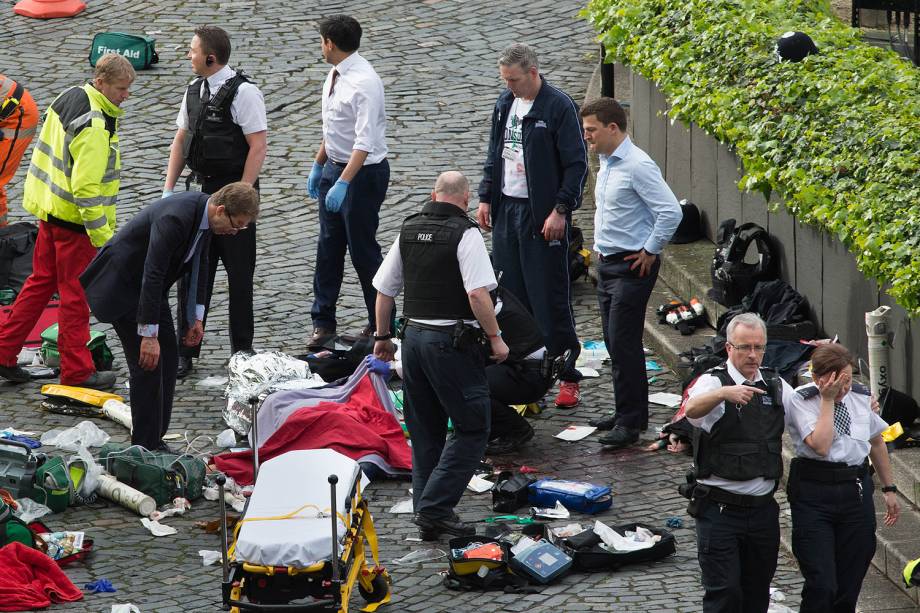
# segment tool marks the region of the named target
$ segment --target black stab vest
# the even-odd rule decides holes
[[[239,180],[242,176],[249,150],[249,146],[240,126],[233,122],[231,111],[231,105],[241,84],[250,80],[241,72],[237,72],[235,76],[228,79],[206,105],[202,104],[200,94],[203,78],[196,79],[188,86],[186,94],[186,107],[188,116],[189,134],[185,140],[184,157],[189,168],[205,177],[231,178]]]
[[[502,338],[509,348],[509,361],[519,361],[544,346],[544,340],[538,324],[533,316],[515,295],[506,288],[499,287],[496,291],[498,296],[502,301],[502,309],[497,315],[497,320],[502,334]]]
[[[724,415],[716,422],[708,434],[698,427],[694,429],[694,457],[698,478],[705,478],[714,474],[726,479],[740,481],[761,477],[767,479],[780,479],[783,470],[782,455],[782,436],[784,428],[784,408],[782,402],[782,383],[775,370],[760,368],[764,380],[755,385],[768,393],[754,395],[748,403],[739,409],[734,403],[725,403]],[[722,382],[723,386],[736,385],[723,365],[707,371]]]
[[[457,248],[465,230],[478,226],[460,208],[452,204],[433,201],[426,204],[419,213],[410,216],[403,222],[399,240],[404,279],[403,315],[415,319],[475,319],[464,287],[457,256]]]

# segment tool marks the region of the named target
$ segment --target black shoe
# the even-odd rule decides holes
[[[24,369],[16,365],[11,366],[0,366],[0,377],[15,383],[23,383],[31,380],[31,375]]]
[[[525,443],[532,439],[534,435],[534,431],[532,427],[529,423],[525,423],[526,428],[517,433],[503,437],[499,437],[489,441],[485,451],[486,455],[499,455],[511,453],[515,451]]]
[[[595,427],[599,430],[611,430],[615,427],[616,423],[616,419],[615,415],[610,415],[605,417],[597,418],[589,420],[589,425]]]
[[[329,342],[330,340],[334,338],[336,333],[334,329],[329,329],[321,327],[316,327],[307,345],[308,349],[314,349],[324,348],[325,343]]]
[[[638,441],[639,437],[639,429],[628,428],[617,425],[610,432],[599,439],[602,444],[616,448],[621,448],[626,447]]]
[[[193,358],[189,357],[180,356],[178,360],[178,365],[176,375],[177,379],[183,379],[187,377],[194,368],[194,363]]]
[[[168,453],[176,455],[179,455],[179,451],[169,446],[165,441],[161,440],[158,445],[150,451],[156,451]]]
[[[440,535],[445,534],[453,536],[467,536],[475,534],[475,529],[472,525],[462,522],[454,513],[450,517],[440,518],[435,518],[418,512],[413,518],[413,521],[419,528],[420,537],[424,540],[429,541],[438,539]]]
[[[75,384],[75,387],[81,387],[99,390],[106,390],[112,388],[116,381],[116,376],[114,372],[108,371],[101,372],[97,371],[81,383]]]

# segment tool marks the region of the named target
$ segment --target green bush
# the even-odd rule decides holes
[[[892,52],[861,43],[859,33],[832,15],[827,0],[592,0],[582,14],[593,24],[611,59],[617,59],[657,85],[670,102],[669,117],[696,124],[736,151],[746,171],[738,188],[779,194],[787,208],[802,222],[814,224],[837,236],[855,256],[859,270],[883,284],[890,295],[913,315],[920,315],[920,129],[920,72]],[[799,63],[780,62],[773,52],[776,39],[787,30],[806,31],[821,51]]]

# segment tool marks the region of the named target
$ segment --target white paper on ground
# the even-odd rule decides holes
[[[545,508],[531,507],[531,515],[536,518],[557,519],[566,519],[570,517],[570,513],[566,507],[558,500],[553,508]]]
[[[585,438],[597,430],[597,428],[592,426],[583,426],[571,425],[559,433],[556,434],[555,437],[566,441],[577,441]]]
[[[414,509],[412,499],[409,499],[398,502],[392,506],[389,510],[390,513],[399,514],[413,513]]]
[[[202,560],[203,566],[208,566],[216,564],[221,562],[221,552],[217,551],[209,550],[199,550],[198,553]]]
[[[678,394],[663,392],[656,392],[648,395],[649,402],[650,402],[672,408],[678,407],[682,400],[682,396]]]
[[[141,613],[140,609],[136,606],[131,603],[126,603],[124,604],[112,604],[110,613]]]
[[[600,376],[598,370],[593,368],[585,367],[579,367],[575,369],[580,373],[581,373],[584,378],[597,378]]]
[[[176,534],[177,530],[174,528],[149,519],[145,517],[140,520],[143,525],[155,536],[166,536]]]
[[[487,480],[478,475],[474,475],[471,479],[467,486],[468,489],[476,493],[483,493],[492,489],[493,485],[493,482]]]

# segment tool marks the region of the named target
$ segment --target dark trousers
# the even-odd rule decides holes
[[[638,269],[630,270],[631,261],[623,260],[627,253],[620,255],[609,256],[598,262],[598,297],[605,343],[610,357],[616,408],[616,424],[624,427],[643,430],[648,427],[648,388],[643,347],[643,335],[646,307],[660,269],[660,259],[656,260],[649,274],[639,278]]]
[[[557,241],[547,242],[540,233],[545,220],[532,220],[530,203],[526,200],[503,197],[493,216],[493,262],[496,270],[501,272],[501,285],[509,289],[534,316],[544,337],[544,342],[551,355],[557,356],[570,349],[572,353],[560,375],[562,381],[579,381],[581,377],[574,365],[580,351],[571,304],[571,283],[568,264],[568,221],[564,239]]]
[[[247,229],[232,235],[210,235],[208,278],[204,324],[206,324],[217,271],[218,262],[222,262],[227,274],[229,301],[229,322],[231,346],[231,353],[252,349],[254,334],[253,283],[256,260],[256,223],[250,223]],[[180,323],[178,331],[180,340],[194,321],[188,322],[185,314],[186,304],[184,299],[188,291],[195,292],[195,288],[188,288],[188,276],[180,278],[176,320]],[[202,192],[211,194],[237,179],[205,179],[202,185]],[[179,356],[195,358],[200,356],[201,344],[194,347],[179,346]]]
[[[131,442],[151,450],[158,446],[169,427],[176,381],[178,358],[177,339],[167,297],[163,296],[158,322],[159,326],[158,338],[160,355],[156,368],[150,371],[142,369],[139,365],[140,344],[142,339],[137,332],[137,322],[132,318],[118,319],[112,323],[122,345],[129,372],[130,390],[130,404],[133,428]]]
[[[703,613],[766,613],[769,606],[769,588],[777,565],[779,542],[778,504],[772,498],[767,504],[753,508],[719,504],[706,500],[702,501],[700,511],[696,519],[698,554],[704,591]]]
[[[314,300],[311,310],[313,325],[331,331],[336,329],[336,309],[344,274],[344,261],[346,250],[350,253],[352,263],[359,279],[368,315],[368,324],[376,329],[375,314],[376,290],[371,283],[383,259],[376,235],[379,222],[379,210],[386,196],[390,173],[388,160],[363,167],[352,180],[339,212],[333,213],[325,209],[325,196],[338,179],[344,167],[329,160],[324,166],[319,188],[319,210],[320,234],[317,249],[313,286]]]
[[[490,440],[516,434],[527,429],[528,424],[525,418],[509,405],[516,404],[526,404],[539,401],[552,385],[552,379],[541,376],[539,368],[531,366],[524,367],[519,363],[506,362],[488,365],[485,370],[489,388],[491,407],[491,417]]]
[[[876,519],[873,501],[873,481],[867,474],[861,479],[862,491],[861,497],[856,481],[833,483],[800,480],[795,484],[790,483],[790,494],[792,517],[792,540],[793,550],[805,581],[802,592],[801,613],[851,613],[855,610],[863,580],[876,550]]]
[[[457,349],[452,346],[451,332],[420,329],[410,324],[406,328],[402,349],[405,419],[412,443],[412,481],[414,510],[436,518],[450,518],[483,454],[489,437],[490,402],[483,357],[479,349]],[[448,440],[447,434],[448,417],[453,422],[453,432]]]

